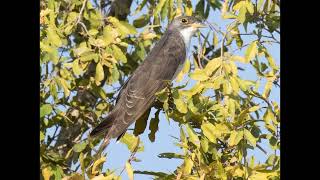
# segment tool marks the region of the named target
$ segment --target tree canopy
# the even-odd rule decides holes
[[[143,0],[139,1],[125,0],[40,0],[40,7],[40,140],[41,179],[70,180],[91,179],[96,180],[121,179],[121,175],[113,169],[102,170],[103,164],[107,162],[107,154],[96,155],[96,151],[103,137],[91,140],[87,139],[89,131],[103,119],[113,107],[120,88],[126,80],[144,59],[152,47],[161,37],[170,21],[179,15],[196,15],[206,19],[210,29],[205,33],[201,32],[197,33],[196,42],[189,48],[190,54],[183,69],[172,85],[157,93],[157,99],[153,106],[155,114],[148,112],[135,122],[133,130],[128,130],[119,142],[126,144],[131,154],[123,168],[130,180],[134,179],[134,174],[144,174],[155,179],[243,179],[256,180],[280,179],[280,106],[278,102],[270,98],[270,94],[279,89],[280,69],[269,48],[280,43],[280,0]],[[149,171],[134,169],[132,163],[144,163],[135,157],[136,153],[144,153],[143,142],[138,136],[150,130],[148,137],[151,142],[157,141],[158,123],[160,114],[164,114],[168,121],[179,122],[180,137],[175,140],[175,145],[181,149],[181,153],[167,152],[158,155],[159,158],[182,159],[183,163],[171,173]],[[256,164],[254,156],[248,156],[248,150],[259,151],[267,154],[267,161]],[[212,21],[212,13],[218,14],[226,25],[220,25]],[[250,68],[254,70],[253,76],[249,79],[240,74]],[[260,144],[267,144],[274,152],[267,152]],[[167,142],[162,142],[165,147]]]

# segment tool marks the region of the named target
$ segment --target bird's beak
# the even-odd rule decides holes
[[[207,25],[203,23],[198,22],[196,23],[191,24],[192,27],[195,28],[203,28],[207,27]]]

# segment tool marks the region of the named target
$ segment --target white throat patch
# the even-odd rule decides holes
[[[196,29],[197,28],[190,27],[180,30],[180,33],[182,36],[183,37],[186,48],[189,48],[190,40],[194,33],[195,33]]]

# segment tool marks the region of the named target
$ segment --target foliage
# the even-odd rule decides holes
[[[182,14],[203,16],[211,25],[211,30],[208,35],[199,34],[200,46],[192,47],[193,57],[186,63],[184,68],[177,78],[178,82],[185,78],[190,80],[183,85],[168,87],[157,94],[157,101],[154,106],[157,110],[149,125],[150,132],[149,137],[150,141],[156,141],[160,113],[165,113],[166,117],[180,123],[180,137],[176,145],[182,149],[182,154],[167,152],[160,154],[158,158],[183,159],[183,163],[172,173],[133,170],[131,163],[141,161],[135,158],[135,152],[143,153],[143,143],[136,135],[143,134],[146,128],[149,111],[135,124],[134,136],[129,130],[119,142],[126,144],[131,153],[130,158],[123,166],[131,180],[135,174],[145,174],[160,179],[280,179],[280,158],[278,153],[280,145],[279,135],[280,117],[280,108],[277,102],[270,100],[269,96],[280,77],[280,71],[268,49],[269,45],[279,43],[275,35],[279,35],[279,10],[280,2],[276,0],[258,0],[254,1],[244,0],[200,0],[195,3],[185,0],[138,0],[136,8],[132,8],[135,2],[128,0],[103,1],[73,0],[41,0],[40,25],[40,64],[41,70],[40,93],[40,152],[41,178],[46,180],[53,179],[75,180],[84,179],[104,180],[109,179],[121,179],[120,175],[115,173],[113,168],[102,171],[102,165],[107,162],[107,156],[95,157],[94,148],[102,139],[84,140],[92,127],[98,124],[112,108],[119,88],[143,60],[153,44],[160,38],[164,31],[168,21]],[[254,156],[248,157],[248,150],[262,150],[261,143],[266,143],[276,152],[270,154],[265,163],[256,164]],[[243,79],[239,74],[241,64],[256,70],[256,80]],[[209,14],[217,11],[227,23],[225,30],[211,22]],[[192,81],[196,82],[187,90],[186,85]],[[244,36],[250,36],[253,40],[247,41]],[[130,16],[132,23],[127,20]],[[254,25],[254,29],[247,28]],[[207,38],[213,36],[212,41]]]

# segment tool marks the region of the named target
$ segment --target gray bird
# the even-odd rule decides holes
[[[98,126],[94,128],[90,134],[90,137],[94,137],[103,133],[105,134],[105,141],[106,147],[111,138],[120,138],[126,131],[129,126],[143,115],[152,105],[156,98],[155,94],[165,88],[169,81],[170,82],[176,77],[181,70],[185,62],[187,50],[191,38],[198,29],[206,26],[198,18],[190,16],[181,16],[174,19],[170,24],[167,30],[159,41],[155,45],[145,59],[133,73],[121,89],[119,93],[115,107],[109,114]]]

